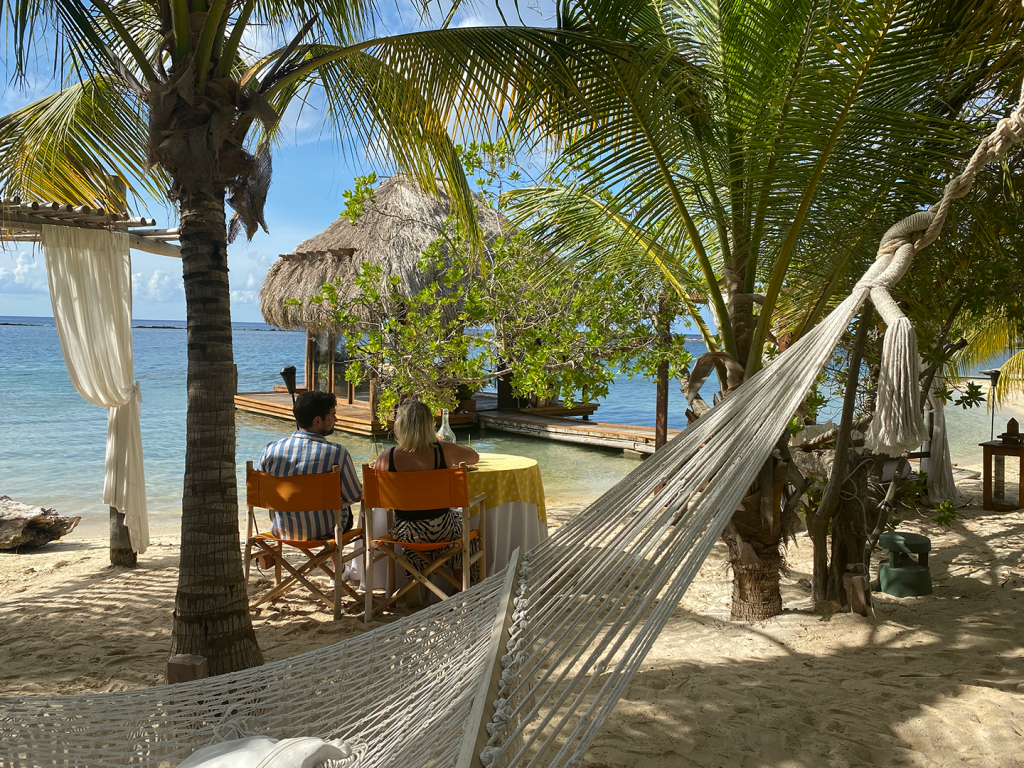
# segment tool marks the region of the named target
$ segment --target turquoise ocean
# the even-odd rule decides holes
[[[106,530],[108,514],[101,501],[106,433],[106,411],[83,400],[70,383],[52,318],[0,317],[0,494],[83,518],[80,530],[85,536]],[[140,381],[143,397],[141,419],[149,510],[153,527],[174,525],[179,517],[185,445],[186,386],[186,336],[183,322],[135,320],[133,324],[135,378]],[[534,439],[489,430],[484,436],[456,431],[460,443],[469,438],[479,451],[525,455],[539,460],[548,498],[555,504],[596,497],[637,466],[638,460],[616,451]],[[265,391],[280,383],[279,370],[288,365],[302,366],[305,340],[302,333],[280,331],[258,323],[235,323],[234,346],[239,391]],[[650,426],[654,423],[655,387],[652,381],[619,376],[593,418],[598,421]],[[265,444],[289,433],[293,427],[283,420],[237,412],[237,459],[241,477],[246,461],[257,459]],[[982,408],[966,413],[949,410],[952,460],[976,464],[977,443],[988,438],[990,421]],[[670,388],[669,428],[684,429],[686,401],[675,382]],[[368,458],[370,439],[336,432],[332,439],[346,446],[358,463]],[[687,343],[695,357],[704,350],[697,340]],[[712,378],[705,386],[707,399],[717,386]]]

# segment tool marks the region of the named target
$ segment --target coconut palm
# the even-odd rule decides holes
[[[1024,392],[1024,320],[1021,316],[1021,309],[1018,303],[1015,314],[1005,310],[993,317],[985,318],[985,322],[970,329],[968,344],[963,355],[957,358],[961,371],[970,371],[989,360],[1010,352],[1009,358],[998,368],[999,375],[988,399],[988,408],[994,408],[1005,400],[1011,400]]]
[[[396,165],[429,193],[443,186],[472,236],[476,226],[471,195],[450,134],[498,127],[504,117],[514,117],[520,128],[533,126],[531,109],[510,110],[512,94],[531,92],[530,108],[580,94],[566,73],[578,71],[589,51],[581,34],[529,28],[439,29],[380,38],[373,35],[377,14],[372,0],[30,0],[9,0],[2,5],[18,74],[26,75],[35,56],[52,57],[65,88],[8,116],[0,124],[0,183],[5,192],[85,204],[112,200],[110,177],[118,178],[132,194],[164,195],[178,207],[187,315],[188,355],[187,443],[182,508],[181,558],[171,652],[205,655],[212,675],[262,663],[249,617],[239,552],[233,396],[235,392],[227,266],[228,237],[243,229],[249,237],[264,223],[263,210],[271,175],[271,150],[281,116],[290,105],[318,95],[327,127]],[[248,29],[286,41],[266,55],[253,56],[242,46]],[[235,210],[228,227],[225,203]]]
[[[914,275],[905,291],[910,316],[923,331],[923,355],[932,352],[930,361],[938,374],[942,372],[954,380],[971,374],[994,359],[1007,357],[989,397],[989,408],[1024,393],[1024,238],[1015,223],[1021,218],[1021,202],[1016,192],[1023,178],[1024,151],[1011,152],[1004,164],[980,175],[971,194],[965,198],[948,222],[942,243],[922,276]]]
[[[542,187],[518,193],[519,220],[537,219],[536,236],[558,232],[552,243],[587,242],[593,223],[579,214],[579,199],[627,201],[628,218],[615,211],[608,221],[620,231],[619,239],[591,256],[601,268],[615,269],[641,236],[657,244],[642,249],[669,278],[700,277],[717,321],[721,347],[714,360],[733,358],[722,383],[726,391],[760,368],[770,332],[799,334],[816,322],[892,221],[931,198],[956,154],[973,149],[975,110],[997,104],[1016,82],[1022,14],[1019,4],[1006,0],[895,0],[840,4],[803,0],[669,0],[651,7],[658,25],[623,28],[581,5],[566,4],[561,11],[567,27],[633,40],[658,38],[664,54],[643,72],[610,57],[607,80],[596,81],[594,91],[617,79],[624,87],[604,89],[603,120],[596,125],[583,112],[565,117],[566,147],[556,164],[556,174],[572,191],[556,197]],[[778,608],[779,543],[785,532],[784,521],[761,515],[753,501],[752,529],[737,532],[731,552],[735,576],[733,614],[762,619]],[[683,83],[698,95],[677,101]]]

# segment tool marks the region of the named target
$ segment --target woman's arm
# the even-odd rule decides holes
[[[442,445],[445,459],[450,466],[457,466],[461,463],[465,463],[469,465],[476,465],[480,460],[479,453],[470,447],[453,443],[444,442]]]
[[[379,455],[373,466],[374,469],[386,471],[389,467],[388,457],[390,456],[390,451],[395,450],[392,448],[388,448]]]

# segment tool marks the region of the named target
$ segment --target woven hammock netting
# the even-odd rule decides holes
[[[924,436],[914,329],[888,293],[919,251],[938,238],[950,201],[966,194],[982,165],[1000,159],[1024,134],[1021,106],[980,144],[963,173],[948,184],[940,202],[897,223],[883,236],[876,260],[843,302],[816,327],[539,546],[523,555],[515,574],[497,573],[466,591],[407,618],[322,649],[257,668],[190,683],[123,692],[62,697],[0,699],[0,766],[174,766],[200,747],[246,732],[281,738],[312,736],[359,744],[359,767],[455,766],[465,737],[476,734],[482,722],[472,716],[482,679],[494,673],[487,651],[497,615],[504,614],[506,588],[515,594],[511,623],[502,638],[498,695],[482,705],[488,740],[471,764],[488,766],[576,766],[617,702],[864,301],[870,298],[887,325],[877,409],[866,441],[873,452],[899,455],[918,446]]]

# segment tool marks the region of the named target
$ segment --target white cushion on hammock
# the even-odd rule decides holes
[[[180,764],[177,768],[318,768],[328,763],[333,768],[356,765],[359,755],[351,746],[339,740],[329,741],[308,737],[286,739],[281,741],[265,736],[253,736],[207,746],[197,751]]]

